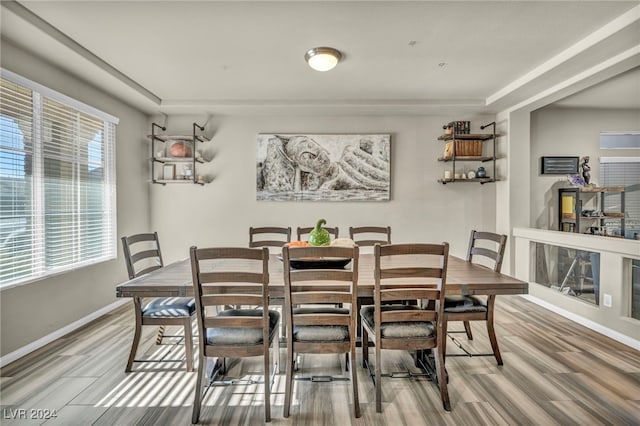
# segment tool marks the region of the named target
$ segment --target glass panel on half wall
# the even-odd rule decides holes
[[[540,243],[535,243],[536,248],[535,253],[534,281],[557,291],[562,294],[575,297],[593,304],[598,305],[599,301],[600,254],[593,252]]]

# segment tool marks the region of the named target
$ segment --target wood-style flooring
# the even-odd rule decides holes
[[[374,386],[361,364],[361,355],[358,347],[358,375],[362,416],[359,420],[352,417],[350,382],[315,383],[299,381],[295,384],[290,418],[283,418],[284,374],[277,374],[272,391],[272,423],[291,425],[552,425],[640,425],[640,352],[614,341],[544,309],[518,296],[500,296],[497,303],[496,326],[505,366],[497,366],[493,357],[451,357],[447,361],[452,412],[443,411],[436,385],[423,379],[383,378],[383,414],[375,413]],[[190,425],[195,373],[186,373],[183,364],[135,364],[133,373],[124,374],[134,323],[133,308],[127,305],[0,370],[1,425]],[[213,388],[205,398],[200,423],[227,425],[255,425],[263,422],[263,385],[247,384]],[[304,355],[299,372],[308,375],[341,375],[345,357],[336,355]],[[261,379],[261,358],[250,358],[233,363],[228,376]],[[483,322],[474,322],[474,341],[467,341],[464,334],[454,334],[455,338],[472,351],[491,352]],[[384,371],[397,371],[413,366],[410,355],[399,351],[383,351]],[[155,327],[145,327],[138,356],[158,357],[169,347],[155,345]],[[460,353],[459,349],[448,340],[448,353]],[[45,421],[46,410],[58,416]],[[460,329],[456,323],[449,328]],[[178,357],[184,352],[178,347]]]

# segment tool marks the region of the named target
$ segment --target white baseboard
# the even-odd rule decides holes
[[[640,350],[640,341],[604,326],[586,318],[558,307],[546,301],[531,295],[522,295],[520,296],[544,308],[560,315],[577,323],[615,340],[637,350]]]
[[[0,357],[0,367],[3,367],[32,352],[56,340],[100,317],[129,302],[129,298],[124,298],[126,299],[119,300],[96,311],[76,321],[41,338],[27,345],[22,347],[17,350]]]

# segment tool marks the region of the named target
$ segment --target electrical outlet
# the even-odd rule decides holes
[[[603,305],[606,307],[611,307],[612,305],[612,296],[609,294],[604,294],[603,299]]]

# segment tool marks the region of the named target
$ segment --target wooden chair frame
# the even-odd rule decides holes
[[[361,247],[369,247],[378,244],[384,245],[387,244],[391,244],[391,226],[384,227],[376,226],[359,226],[357,227],[349,227],[349,236],[354,242],[356,244]],[[370,305],[374,303],[373,298],[368,297],[366,298],[360,298],[358,302],[359,304],[357,308],[358,324],[361,324],[360,311],[361,305]],[[364,235],[363,239],[357,241],[358,235]],[[361,336],[361,326],[358,329],[358,336]],[[376,234],[380,234],[379,238],[374,238]]]
[[[494,262],[493,271],[500,272],[504,256],[508,236],[489,232],[482,232],[471,230],[468,249],[466,257],[466,261],[473,262],[475,256],[488,258]],[[488,295],[486,301],[486,312],[444,312],[445,319],[444,326],[445,333],[447,330],[448,322],[455,321],[463,321],[466,335],[469,340],[473,339],[470,323],[470,321],[485,321],[490,342],[494,356],[498,365],[503,365],[503,361],[500,352],[494,325],[494,316],[496,295]],[[497,244],[495,251],[485,247],[477,247],[477,241],[491,241]],[[446,356],[446,342],[443,351]],[[477,354],[467,354],[472,356]]]
[[[180,337],[164,335],[164,327],[173,325],[182,326],[184,330],[184,340],[187,372],[193,371],[193,351],[192,320],[195,315],[174,317],[151,317],[143,316],[143,298],[134,297],[135,325],[133,341],[125,372],[132,372],[133,362],[155,362],[159,361],[174,362],[174,360],[136,360],[135,357],[141,336],[142,326],[149,325],[160,325],[155,343],[160,345],[164,337]],[[157,232],[125,236],[121,238],[129,280],[163,267],[163,261]],[[146,242],[154,243],[155,248],[132,253],[132,245]],[[136,272],[136,263],[148,259],[155,259],[157,263]]]
[[[451,411],[447,385],[447,379],[444,367],[444,355],[442,350],[445,339],[443,311],[449,246],[447,242],[440,244],[424,244],[418,243],[408,244],[374,245],[375,266],[374,277],[375,281],[374,296],[374,326],[370,327],[366,320],[362,319],[362,345],[363,365],[368,369],[369,347],[369,338],[373,341],[375,348],[375,378],[376,412],[382,412],[381,353],[386,349],[416,351],[431,349],[434,355],[436,375],[444,410]],[[435,322],[435,334],[428,337],[383,337],[381,330],[384,323],[402,323],[405,322]],[[386,258],[398,259],[417,255],[438,257],[439,266],[425,266],[423,262],[417,261],[386,264]],[[407,300],[422,300],[425,305],[422,309],[408,305],[396,305],[394,310],[382,310],[390,307],[384,302],[397,302]]]
[[[361,247],[366,246],[373,246],[376,244],[391,244],[391,226],[384,227],[374,226],[360,226],[358,227],[349,227],[349,233],[350,239],[354,240],[355,243]],[[365,239],[358,240],[358,234],[382,234],[380,238],[372,238],[371,239],[372,235],[365,236]],[[385,238],[381,238],[383,234]]]
[[[314,227],[297,227],[297,239],[298,241],[302,241],[302,236],[308,234],[313,230],[316,228]],[[324,227],[322,228],[326,230],[335,238],[333,239],[338,238],[339,234],[339,229],[336,225],[336,227]]]
[[[293,375],[294,355],[298,353],[348,353],[353,394],[354,414],[356,418],[361,416],[359,401],[356,369],[354,368],[356,356],[356,316],[354,310],[357,305],[357,291],[359,250],[357,246],[353,247],[324,246],[319,247],[284,247],[283,248],[283,261],[285,292],[284,310],[286,323],[287,354],[284,417],[289,417],[293,386]],[[344,326],[348,327],[349,341],[294,341],[293,332],[295,326],[312,326],[315,325],[325,326],[329,325]],[[307,269],[295,270],[290,267],[290,259],[303,257],[331,257],[352,259],[350,269]],[[307,304],[350,304],[349,314],[331,313],[294,313],[294,307]]]
[[[259,248],[203,248],[191,247],[190,252],[198,329],[199,333],[199,360],[192,416],[192,423],[198,423],[201,408],[203,383],[206,373],[207,357],[234,358],[263,356],[264,364],[264,422],[270,422],[271,418],[270,394],[272,383],[269,351],[273,340],[275,355],[273,359],[277,365],[279,356],[277,324],[273,336],[270,332],[269,299],[269,251],[267,247]],[[211,344],[207,342],[207,328],[262,329],[262,340],[253,345],[243,344]],[[248,261],[261,262],[261,272],[247,272],[240,269],[234,271],[232,265],[227,268],[201,270],[201,261],[218,260],[223,262]],[[262,310],[262,316],[224,316],[207,314],[206,307],[241,306],[248,305]],[[274,366],[273,373],[278,369]]]
[[[282,247],[286,243],[291,242],[291,227],[249,227],[249,247],[253,248],[262,247]],[[270,234],[267,240],[256,240],[255,237],[261,234]],[[285,236],[286,240],[277,240],[273,239],[277,233]]]

